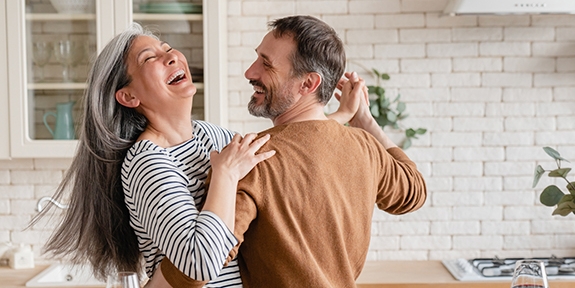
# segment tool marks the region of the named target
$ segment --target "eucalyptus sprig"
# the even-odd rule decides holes
[[[534,174],[533,189],[535,187],[544,173],[548,172],[548,176],[554,178],[563,178],[567,183],[566,187],[569,194],[565,194],[560,188],[555,185],[548,185],[542,192],[540,196],[540,202],[545,205],[551,207],[557,205],[556,209],[553,211],[552,215],[557,215],[566,216],[571,212],[575,214],[575,182],[570,182],[567,178],[568,173],[571,171],[571,168],[563,168],[561,165],[563,161],[570,162],[564,158],[554,149],[550,147],[544,147],[543,150],[556,161],[557,169],[549,170],[545,170],[541,165],[537,165]]]
[[[368,94],[377,96],[374,99],[370,99],[370,110],[377,123],[383,128],[387,125],[399,130],[404,130],[405,134],[405,139],[401,145],[404,150],[410,147],[412,143],[412,139],[418,139],[416,135],[421,135],[425,134],[427,130],[423,128],[419,128],[415,129],[411,128],[402,128],[399,122],[409,116],[405,113],[406,107],[405,102],[400,102],[400,94],[394,100],[390,101],[390,99],[386,97],[385,90],[381,84],[381,81],[389,80],[390,76],[386,73],[382,73],[375,69],[371,70],[376,76],[376,85],[368,85]]]

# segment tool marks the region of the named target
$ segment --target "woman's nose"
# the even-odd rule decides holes
[[[165,55],[165,61],[167,65],[172,65],[176,63],[177,61],[177,55],[174,53],[167,52]]]

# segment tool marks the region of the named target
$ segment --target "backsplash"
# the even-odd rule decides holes
[[[417,260],[455,258],[534,256],[573,256],[575,252],[575,216],[551,216],[553,209],[539,204],[539,192],[551,181],[544,176],[535,190],[531,187],[535,166],[553,167],[554,163],[542,150],[543,146],[555,147],[567,159],[575,161],[575,15],[458,16],[454,17],[440,16],[447,0],[334,0],[330,1],[292,0],[259,1],[228,0],[228,91],[229,128],[242,133],[260,131],[271,126],[270,121],[249,116],[246,106],[253,91],[243,74],[255,58],[254,50],[267,31],[266,22],[290,14],[309,14],[319,17],[335,27],[346,46],[349,70],[356,70],[370,85],[376,82],[369,72],[373,68],[390,74],[391,80],[383,82],[388,98],[400,94],[409,114],[404,124],[409,127],[425,127],[428,131],[406,151],[417,164],[427,180],[429,194],[425,206],[415,213],[395,217],[379,211],[374,214],[369,260]],[[31,243],[40,263],[49,260],[40,255],[41,248],[56,221],[47,221],[27,230],[23,230],[35,213],[37,199],[53,193],[71,159],[20,159],[0,161],[0,242]],[[327,110],[332,111],[338,106],[331,102]],[[399,134],[389,131],[394,138],[400,139]]]

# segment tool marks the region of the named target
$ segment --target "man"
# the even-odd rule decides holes
[[[318,19],[307,16],[292,16],[270,22],[271,30],[256,49],[258,57],[244,74],[254,88],[254,93],[248,107],[252,115],[272,119],[274,127],[259,134],[270,134],[271,138],[261,150],[276,150],[276,156],[258,164],[238,185],[234,234],[240,242],[230,253],[229,260],[238,255],[241,278],[245,287],[353,287],[363,267],[368,250],[373,206],[393,214],[402,214],[416,210],[424,204],[426,197],[425,182],[415,165],[383,132],[371,115],[365,100],[348,115],[339,113],[333,116],[339,121],[351,119],[350,124],[363,129],[347,127],[327,118],[323,111],[344,71],[345,57],[343,45],[333,29]],[[186,278],[166,261],[161,264],[163,274],[172,286]],[[343,89],[365,90],[363,84],[355,75],[345,74],[352,79],[343,85]]]

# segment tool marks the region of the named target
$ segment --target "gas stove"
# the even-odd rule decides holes
[[[463,258],[447,260],[443,260],[442,263],[455,278],[460,281],[482,281],[511,279],[512,277],[516,261],[521,260],[526,258],[506,258],[502,259],[495,257],[493,258],[486,258],[464,259]],[[548,279],[575,279],[575,257],[557,257],[553,255],[550,257],[543,257],[529,258],[543,261],[545,263]]]

